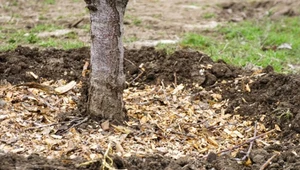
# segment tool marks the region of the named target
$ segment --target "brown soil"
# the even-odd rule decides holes
[[[222,61],[214,62],[207,56],[198,52],[188,51],[178,51],[171,55],[166,55],[166,51],[155,51],[154,48],[143,48],[139,50],[126,50],[125,57],[125,70],[127,78],[128,86],[136,86],[142,89],[144,84],[159,84],[163,82],[167,85],[173,83],[191,85],[196,82],[201,85],[209,91],[222,93],[223,98],[229,100],[229,106],[226,113],[243,115],[245,119],[253,119],[258,121],[265,122],[265,126],[273,128],[276,124],[283,130],[279,134],[279,139],[282,144],[272,145],[262,148],[254,148],[250,156],[253,161],[253,166],[245,168],[243,165],[239,165],[234,159],[229,156],[225,155],[217,157],[209,156],[207,162],[205,159],[183,158],[176,160],[158,155],[152,155],[148,157],[132,157],[124,159],[114,158],[118,168],[137,169],[183,169],[212,168],[221,169],[225,167],[229,169],[258,169],[266,160],[272,156],[274,150],[281,152],[281,155],[275,158],[272,165],[267,169],[300,169],[299,155],[300,151],[299,145],[300,99],[298,94],[300,93],[300,79],[299,75],[285,75],[274,73],[271,67],[265,69],[258,73],[249,70],[245,70],[228,65]],[[66,51],[51,49],[44,50],[32,49],[25,47],[19,47],[13,51],[0,53],[0,74],[1,80],[6,80],[12,83],[17,84],[21,82],[38,81],[42,79],[56,80],[62,78],[68,80],[82,80],[81,75],[82,69],[84,62],[89,60],[89,48],[84,48]],[[47,160],[36,155],[26,158],[16,155],[0,154],[1,160],[1,165],[0,169],[13,169],[21,166],[30,169],[74,169],[74,160]],[[209,96],[201,96],[201,91],[192,88],[195,97],[205,100],[210,100]],[[29,71],[38,74],[41,78],[38,80],[34,80],[25,73]],[[85,167],[81,167],[81,169],[97,169],[101,164],[98,162]],[[250,91],[245,89],[245,84],[249,84]],[[139,66],[143,65],[144,72]],[[290,112],[290,117],[286,114]]]

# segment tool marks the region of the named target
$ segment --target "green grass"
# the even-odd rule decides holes
[[[126,43],[131,43],[137,41],[138,41],[138,37],[134,36],[130,36],[132,37],[123,37],[123,42]]]
[[[125,15],[125,19],[132,21],[133,25],[138,26],[140,26],[142,24],[142,20],[135,16],[129,15]]]
[[[135,26],[139,26],[143,23],[142,22],[140,19],[136,18],[134,20],[133,18],[133,23]]]
[[[0,51],[4,51],[11,50],[15,49],[18,45],[29,45],[48,48],[46,47],[53,47],[57,48],[66,49],[79,48],[85,46],[85,44],[79,40],[77,34],[73,32],[67,34],[61,37],[57,37],[53,38],[45,37],[41,38],[37,36],[38,33],[45,32],[49,32],[61,29],[65,28],[64,27],[55,25],[50,25],[40,24],[29,30],[25,29],[20,29],[8,28],[0,27]]]
[[[62,41],[57,39],[51,38],[48,39],[40,42],[39,41],[39,46],[47,48],[52,47],[61,49],[65,49],[65,50],[77,48],[83,47],[86,45],[83,42],[75,40]]]
[[[217,16],[213,13],[205,13],[203,16],[203,18],[208,19],[215,18]]]
[[[47,4],[52,5],[56,3],[56,1],[54,0],[44,0],[44,3]]]
[[[269,65],[273,66],[276,72],[287,72],[287,64],[292,63],[300,63],[299,57],[300,53],[300,39],[298,38],[300,34],[300,18],[283,18],[282,20],[278,21],[265,20],[260,22],[256,21],[247,21],[239,23],[231,23],[217,28],[214,32],[207,34],[205,33],[201,34],[189,33],[185,34],[179,45],[184,48],[190,48],[202,51],[216,60],[221,59],[228,63],[240,66],[244,66],[250,63],[259,66],[265,67]],[[285,49],[279,50],[273,50],[269,47],[277,47],[284,43],[292,44],[292,50]],[[270,50],[262,50],[263,47]]]
[[[168,55],[173,53],[178,49],[176,45],[172,44],[165,44],[159,43],[156,48],[156,49],[161,50],[165,50]]]
[[[54,25],[42,24],[40,24],[36,26],[29,31],[33,33],[38,33],[46,31],[54,31],[59,29],[63,29],[63,28],[62,26]]]

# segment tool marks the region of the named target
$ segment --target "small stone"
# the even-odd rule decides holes
[[[209,152],[208,156],[207,157],[207,161],[210,163],[215,160],[217,159],[217,154],[213,152]]]

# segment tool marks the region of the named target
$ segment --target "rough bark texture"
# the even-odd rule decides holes
[[[123,24],[123,17],[128,0],[85,0],[85,1],[90,12],[91,26],[91,36],[92,40],[91,49],[91,63],[92,71],[90,77],[90,83],[88,105],[88,110],[90,115],[95,118],[102,119],[108,119],[121,122],[127,117],[123,111],[123,101],[122,97],[125,80],[125,76],[123,72],[123,60],[124,52],[122,40]]]

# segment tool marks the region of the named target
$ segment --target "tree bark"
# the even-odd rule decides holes
[[[88,111],[91,116],[97,119],[110,119],[119,122],[123,122],[126,116],[125,112],[123,110],[123,98],[122,98],[125,81],[125,76],[123,70],[123,64],[124,50],[122,41],[123,29],[123,18],[128,0],[85,0],[85,1],[90,12],[91,28],[91,37],[92,41],[91,48],[91,67],[92,71],[90,75],[90,82],[88,102]]]

